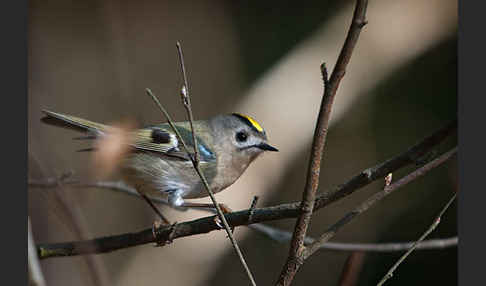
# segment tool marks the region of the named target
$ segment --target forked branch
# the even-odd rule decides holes
[[[314,253],[324,244],[332,238],[342,227],[346,225],[355,218],[366,211],[374,205],[393,192],[402,187],[422,176],[450,159],[457,151],[457,147],[456,147],[411,173],[392,184],[386,185],[383,190],[373,195],[366,200],[353,210],[349,212],[333,225],[314,242],[307,247],[304,253],[304,259],[306,259]]]

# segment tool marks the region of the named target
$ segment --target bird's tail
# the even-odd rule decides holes
[[[41,110],[47,115],[40,120],[45,123],[51,125],[72,129],[78,131],[85,132],[89,132],[93,136],[97,136],[102,134],[107,131],[109,127],[103,124],[94,122],[77,117],[69,115],[54,112],[46,110]]]

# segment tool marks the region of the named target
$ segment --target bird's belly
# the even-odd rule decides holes
[[[197,173],[194,169],[190,161],[174,160],[165,160],[151,154],[142,153],[133,155],[126,159],[122,168],[122,174],[126,183],[136,188],[138,192],[153,196],[160,196],[165,197],[169,191],[178,190],[182,191],[182,198],[200,198],[208,196],[207,192],[204,187]],[[207,180],[211,183],[214,176],[209,172],[204,172]],[[216,192],[221,190],[215,189]]]
[[[218,193],[224,190],[230,186],[239,178],[241,174],[233,174],[230,172],[221,172],[216,174],[212,180],[208,180],[211,190],[214,194]],[[184,198],[193,199],[197,198],[201,198],[209,196],[209,195],[203,183],[201,182],[198,176],[200,183],[195,185],[191,192],[184,196]]]

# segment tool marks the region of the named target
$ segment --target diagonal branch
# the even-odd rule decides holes
[[[340,185],[332,191],[327,191],[317,197],[315,207],[318,209],[347,196],[351,194],[358,189],[363,187],[376,180],[384,177],[388,174],[393,172],[408,164],[415,164],[426,154],[432,150],[431,146],[435,146],[444,140],[449,135],[457,130],[457,118],[442,128],[438,130],[418,143],[409,148],[408,150],[377,165],[362,171],[349,180],[344,184]]]
[[[316,198],[315,210],[320,209],[346,196],[380,178],[403,167],[413,163],[422,156],[433,149],[458,128],[456,119],[402,153],[395,156],[373,167],[366,169],[343,184],[337,187],[331,192],[326,192]],[[51,257],[79,255],[95,253],[102,253],[139,245],[155,242],[151,228],[138,232],[104,237],[91,240],[48,244],[37,244],[40,259]],[[299,203],[294,202],[263,208],[256,208],[251,211],[245,210],[231,213],[226,215],[229,224],[234,227],[268,221],[297,217],[299,210]],[[173,230],[172,239],[205,233],[219,229],[214,223],[214,216],[210,216],[177,224]],[[168,227],[161,230],[159,239],[168,239],[172,229]],[[30,182],[30,187],[46,187],[38,182]],[[48,183],[56,185],[55,181]]]
[[[304,190],[300,210],[301,212],[297,219],[292,240],[290,246],[289,255],[277,282],[277,285],[289,285],[292,281],[297,271],[303,263],[304,241],[314,207],[316,193],[318,187],[322,156],[326,141],[330,116],[333,102],[341,80],[344,76],[347,65],[350,59],[362,28],[366,23],[365,17],[368,0],[357,0],[351,24],[345,41],[329,81],[327,75],[327,70],[324,64],[321,65],[321,71],[323,76],[324,86],[324,92],[316,126],[311,152],[311,157],[308,168],[306,184]]]
[[[194,168],[199,176],[201,180],[212,200],[216,208],[218,217],[223,223],[224,227],[237,254],[244,267],[247,274],[252,284],[252,285],[256,285],[253,277],[233,236],[226,218],[223,214],[221,209],[214,196],[205,177],[196,161],[190,153],[185,142],[165,109],[164,109],[155,95],[147,87],[146,91],[151,98],[155,101],[159,108],[165,116],[174,132],[176,133],[178,139],[182,144],[185,151],[193,164]],[[155,241],[159,242],[164,240],[169,242],[175,238],[174,234],[175,230],[178,225],[172,225],[170,228],[171,230],[168,237],[163,231],[167,229],[157,229],[153,232],[152,230],[154,242]],[[85,251],[95,251],[91,248],[85,248],[83,245],[82,249],[88,249]],[[108,246],[107,251],[115,250]],[[214,219],[213,222],[214,225]]]
[[[444,214],[455,199],[456,199],[457,193],[454,193],[450,200],[447,203],[442,209],[437,217],[436,217],[431,225],[413,245],[390,269],[386,274],[379,282],[376,286],[380,286],[384,284],[387,280],[393,276],[393,273],[398,267],[418,246],[431,232],[435,230],[436,226],[437,227],[441,220],[442,215]]]
[[[197,137],[194,131],[193,122],[194,122],[191,104],[189,92],[189,88],[187,76],[185,67],[183,54],[181,44],[177,41],[176,45],[178,53],[180,65],[184,83],[181,89],[181,95],[184,107],[185,107],[189,120],[191,130],[192,138],[194,145],[194,154],[193,158],[190,154],[187,155],[193,159],[194,165],[199,165],[198,146],[197,141]]]
[[[320,246],[320,250],[344,251],[351,252],[357,251],[364,252],[396,252],[409,250],[415,242],[413,241],[409,242],[374,243],[370,243],[328,242]],[[277,242],[281,243],[285,243],[291,240],[292,233],[287,231],[276,228],[265,224],[257,223],[248,226],[248,227]],[[421,250],[441,249],[451,247],[457,246],[458,242],[458,236],[440,239],[434,239],[423,241],[418,244],[416,249]],[[315,239],[306,235],[305,242],[306,245],[313,243]]]
[[[424,175],[433,169],[450,159],[457,151],[457,146],[455,148],[445,153],[439,157],[392,184],[387,186],[381,191],[371,196],[356,208],[347,214],[332,226],[314,242],[307,247],[304,253],[304,260],[306,259],[314,253],[324,244],[332,238],[342,227],[346,225],[355,218],[366,211],[378,202],[396,190],[406,185],[412,181]]]
[[[202,181],[209,196],[217,212],[218,217],[222,222],[225,230],[231,243],[237,254],[240,261],[243,266],[248,277],[252,285],[256,286],[256,282],[234,237],[229,225],[210,187],[208,182],[203,173],[200,167],[199,162],[197,139],[193,125],[193,115],[189,93],[189,89],[182,50],[180,43],[176,42],[184,83],[181,91],[182,100],[188,116],[190,124],[194,147],[194,154],[193,158],[189,152],[188,155],[191,159],[194,168]]]

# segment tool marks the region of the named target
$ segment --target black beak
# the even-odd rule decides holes
[[[266,143],[262,143],[256,146],[257,147],[263,150],[268,151],[273,151],[277,152],[280,151],[276,148]]]

